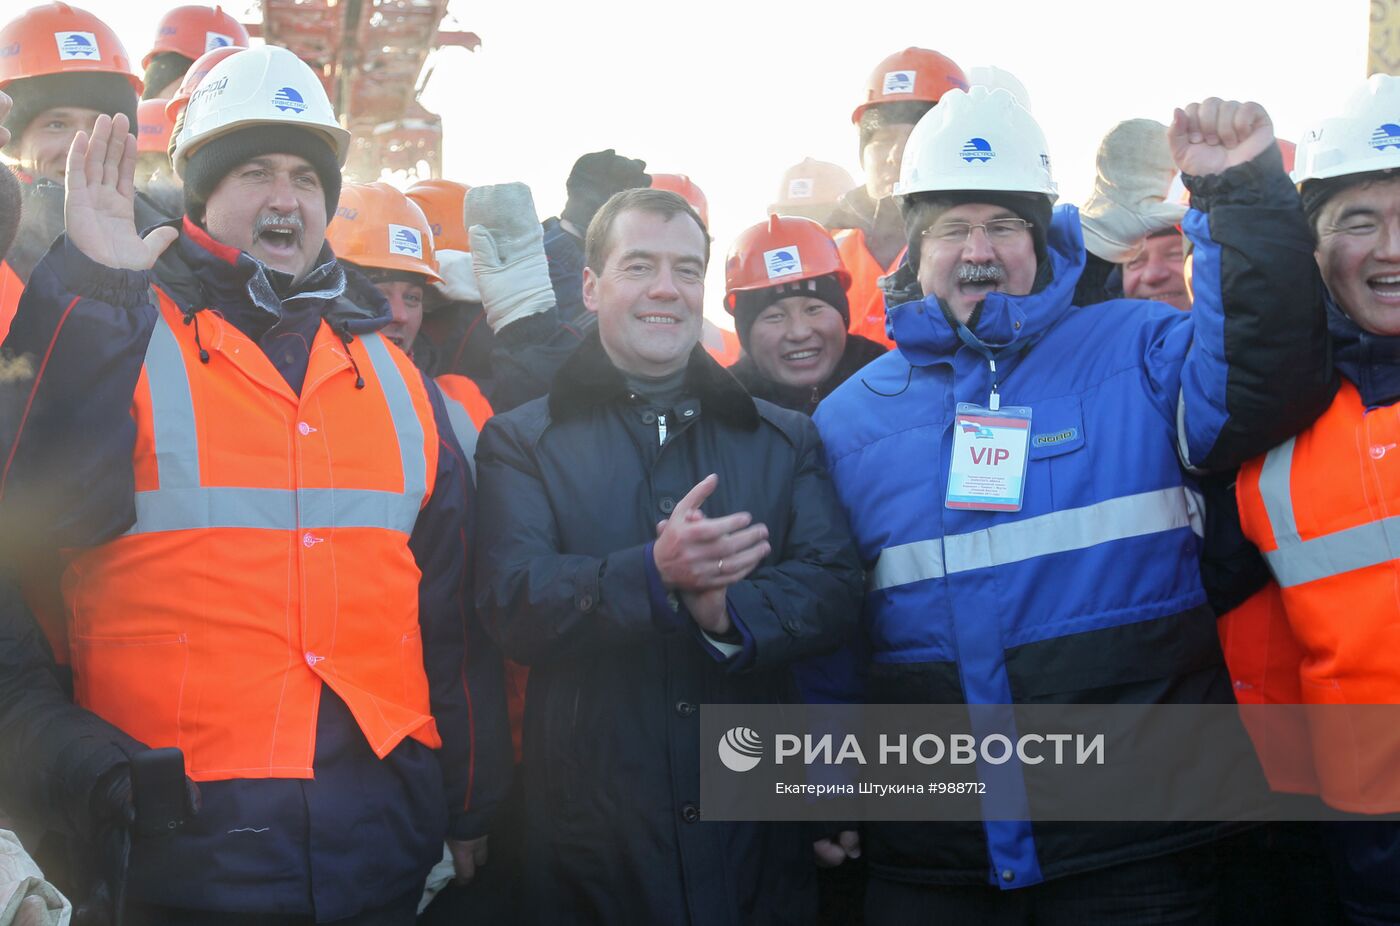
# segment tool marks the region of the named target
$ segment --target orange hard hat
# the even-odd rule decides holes
[[[125,78],[139,97],[144,83],[132,70],[130,58],[115,32],[104,22],[93,14],[62,2],[52,2],[31,8],[0,28],[0,91],[16,80],[47,75],[73,73],[115,74]]]
[[[872,105],[903,102],[937,103],[944,93],[953,89],[968,90],[969,82],[962,69],[949,58],[933,50],[911,47],[887,57],[872,71],[868,80],[865,101],[856,107],[851,121],[858,124],[863,113]]]
[[[771,215],[768,219],[743,231],[731,245],[725,264],[726,294],[724,304],[732,315],[736,309],[736,293],[763,289],[834,274],[843,290],[850,284],[850,276],[841,259],[837,246],[825,228],[815,220],[794,216]]]
[[[138,131],[136,132],[138,153],[146,153],[150,152],[167,153],[173,130],[173,120],[168,116],[166,107],[167,101],[163,99],[150,99],[141,101],[138,105]]]
[[[703,192],[686,174],[658,174],[652,173],[651,189],[667,190],[675,193],[687,201],[696,211],[707,228],[709,223],[707,198]]]
[[[214,49],[233,46],[247,47],[251,41],[246,28],[220,7],[190,5],[173,8],[160,20],[154,45],[142,60],[142,68],[147,67],[158,54],[173,52],[193,60]]]
[[[1277,138],[1276,141],[1281,153],[1285,172],[1291,174],[1294,169],[1296,158],[1296,143],[1282,138]]]
[[[464,202],[470,186],[436,177],[417,181],[405,193],[421,210],[427,219],[433,235],[435,247],[440,250],[470,251],[469,237],[464,221]]]
[[[431,283],[443,282],[438,275],[432,234],[426,217],[418,206],[403,193],[386,183],[375,182],[366,184],[348,183],[343,185],[334,219],[328,225],[326,238],[337,258],[364,267],[421,274]]]
[[[834,163],[805,158],[802,162],[789,168],[784,172],[777,199],[768,208],[769,213],[786,213],[793,209],[807,209],[823,206],[834,206],[839,198],[858,185],[845,169]]]

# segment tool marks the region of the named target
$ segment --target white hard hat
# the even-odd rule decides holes
[[[1295,168],[1291,175],[1295,183],[1400,168],[1400,78],[1377,73],[1349,94],[1339,116],[1325,119],[1305,133],[1296,150]]]
[[[1011,72],[996,66],[973,66],[967,70],[969,86],[984,86],[990,89],[1004,89],[1011,93],[1018,103],[1030,113],[1032,109],[1029,94],[1023,83]]]
[[[252,125],[300,126],[321,135],[334,152],[342,168],[348,156],[351,134],[339,124],[319,77],[291,51],[282,47],[267,45],[234,54],[213,67],[191,95],[174,152],[174,168],[182,175],[189,157],[204,144],[235,131]]]
[[[973,86],[968,91],[952,90],[944,94],[939,103],[919,120],[906,143],[901,166],[900,179],[893,192],[899,196],[929,192],[974,191],[1000,191],[1044,194],[1053,205],[1058,196],[1043,132],[1028,111],[1007,90]]]

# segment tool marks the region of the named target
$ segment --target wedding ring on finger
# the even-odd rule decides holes
[[[724,570],[724,562],[723,557],[717,561],[716,570],[716,574],[723,574]]]

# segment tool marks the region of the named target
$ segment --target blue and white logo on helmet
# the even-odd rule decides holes
[[[396,254],[403,254],[420,259],[424,257],[423,243],[420,230],[390,223],[388,227],[389,244],[390,252]]]
[[[1383,151],[1390,146],[1400,149],[1400,124],[1390,123],[1380,124],[1373,132],[1369,142],[1370,146],[1378,151]]]
[[[215,32],[207,31],[205,37],[205,52],[211,51],[215,49],[234,45],[234,38],[230,36]]]
[[[979,137],[972,137],[965,142],[959,155],[966,163],[980,162],[984,164],[995,158],[996,154],[987,140]]]
[[[899,94],[911,94],[915,92],[916,74],[915,70],[895,70],[897,71],[886,72],[883,79],[883,91],[884,95]]]
[[[308,107],[299,91],[289,86],[285,86],[278,89],[274,95],[272,101],[274,107],[283,112],[304,113]]]
[[[772,279],[802,273],[802,266],[799,249],[795,246],[786,246],[764,252],[764,263],[768,278]]]
[[[90,32],[65,31],[54,33],[60,60],[101,60],[101,53],[95,35]]]

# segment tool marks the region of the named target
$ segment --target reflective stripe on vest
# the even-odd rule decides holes
[[[1201,534],[1200,507],[1184,487],[1174,487],[1110,499],[1084,507],[1053,512],[976,531],[893,546],[882,551],[870,576],[869,591],[876,591],[968,571],[1011,564],[1053,554],[1078,550],[1110,542],[1188,527]]]
[[[405,479],[403,493],[329,488],[278,489],[202,486],[194,408],[188,373],[174,334],[162,315],[158,317],[144,358],[151,391],[152,420],[160,488],[135,493],[137,519],[127,534],[217,528],[237,528],[285,530],[338,527],[381,528],[411,534],[426,492],[422,426],[416,414],[404,380],[378,333],[360,337],[382,387],[399,440],[399,453]]]
[[[1259,477],[1259,489],[1278,547],[1263,554],[1280,586],[1287,588],[1381,564],[1400,557],[1400,515],[1379,519],[1304,541],[1298,535],[1291,493],[1291,480],[1295,440],[1291,439],[1267,454]]]
[[[464,456],[473,478],[476,476],[475,455],[479,434],[474,422],[464,406],[451,396],[444,393],[444,401],[451,427]]]

